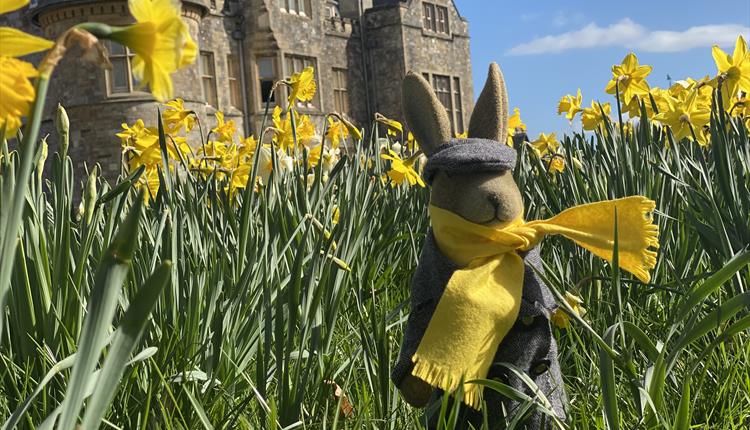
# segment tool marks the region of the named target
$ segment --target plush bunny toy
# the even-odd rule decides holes
[[[392,378],[410,404],[423,407],[429,400],[435,387],[456,394],[466,406],[461,413],[461,425],[481,426],[486,415],[491,428],[502,427],[506,417],[519,413],[519,404],[483,388],[476,380],[496,379],[534,397],[529,386],[534,384],[547,399],[556,420],[564,420],[566,399],[557,356],[557,347],[550,328],[550,314],[556,306],[550,292],[537,276],[540,264],[537,246],[546,235],[560,235],[605,260],[613,262],[616,247],[619,267],[633,274],[644,283],[650,283],[650,270],[655,267],[658,244],[658,226],[652,222],[655,202],[643,196],[633,196],[573,206],[548,219],[525,221],[523,215],[523,200],[511,174],[516,162],[516,152],[502,143],[506,137],[507,119],[507,100],[503,79],[498,66],[492,63],[486,84],[478,100],[470,121],[467,139],[451,139],[448,115],[427,82],[412,72],[403,81],[403,102],[406,120],[428,158],[423,175],[432,188],[429,209],[431,224],[412,283],[410,313],[399,359],[394,368]],[[528,428],[550,427],[554,419],[536,410],[525,421]],[[526,384],[527,374],[535,383]]]
[[[448,115],[427,81],[417,74],[410,72],[403,81],[403,107],[407,123],[428,158],[424,173],[425,180],[431,185],[431,205],[459,216],[471,222],[492,227],[517,219],[523,212],[523,200],[511,174],[516,162],[516,151],[506,145],[508,110],[505,86],[498,64],[490,65],[487,81],[471,116],[467,139],[452,139]],[[533,396],[526,384],[516,375],[498,363],[509,363],[528,373],[549,401],[558,417],[564,421],[566,398],[557,357],[557,348],[550,324],[550,314],[557,306],[550,292],[537,276],[531,266],[541,270],[538,249],[534,248],[527,252],[520,252],[524,265],[521,303],[515,322],[496,349],[486,377],[500,381]],[[450,278],[461,266],[441,252],[431,228],[427,235],[411,287],[411,310],[399,357],[391,376],[407,402],[416,407],[425,407],[432,395],[433,402],[439,399],[439,390],[433,393],[433,386],[413,374],[415,354]],[[490,427],[495,428],[517,413],[519,404],[486,388],[483,395]],[[480,428],[483,418],[480,410],[462,405],[461,424]],[[533,412],[525,423],[530,428],[540,428],[551,419]],[[458,349],[462,345],[446,346]]]

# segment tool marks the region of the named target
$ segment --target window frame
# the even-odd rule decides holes
[[[312,0],[279,0],[279,9],[283,12],[293,15],[296,15],[301,17],[312,18]]]
[[[256,100],[256,107],[260,110],[265,109],[266,102],[263,98],[268,94],[263,91],[263,82],[266,81],[270,82],[269,91],[278,79],[279,74],[278,61],[278,55],[274,54],[268,54],[266,55],[256,55],[253,62],[255,81],[258,87],[257,92],[258,96],[253,98]],[[269,60],[272,68],[272,76],[268,78],[261,77],[260,66],[259,62],[265,59]],[[276,106],[278,98],[278,89],[272,94],[272,97],[269,101],[270,106]]]
[[[427,31],[435,32],[436,30],[435,8],[435,4],[427,2],[423,2],[422,14],[423,18],[423,29]]]
[[[231,106],[243,112],[244,108],[242,100],[241,77],[240,75],[241,69],[239,62],[239,56],[233,52],[226,53],[227,81],[229,89],[230,103]]]
[[[466,132],[466,124],[463,115],[464,112],[460,77],[454,75],[429,72],[422,72],[422,76],[429,82],[438,99],[446,110],[451,124],[451,130],[454,134]],[[448,91],[439,91],[436,82],[436,78],[448,78]],[[440,96],[443,95],[450,100],[450,107],[445,106]]]
[[[348,69],[345,67],[332,67],[333,80],[332,78],[333,84],[332,86],[334,103],[334,110],[339,113],[347,117],[348,117],[350,113],[348,83]]]
[[[110,40],[106,41],[107,55],[109,60],[116,59],[124,59],[126,67],[125,69],[126,73],[127,86],[127,90],[116,90],[113,84],[114,74],[114,69],[104,69],[105,82],[106,98],[116,98],[132,96],[149,96],[149,91],[138,89],[138,84],[132,72],[132,61],[135,54],[126,46],[120,45],[123,49],[124,54],[112,54],[111,44],[116,43]]]
[[[432,80],[431,85],[438,99],[449,114],[451,121],[452,129],[456,129],[453,126],[453,104],[452,81],[452,76],[448,75],[432,74]],[[447,88],[441,87],[438,86],[438,79],[443,80],[442,84],[447,84]],[[450,106],[446,106],[443,97],[447,100]]]
[[[465,127],[463,115],[463,110],[462,95],[460,79],[458,76],[453,76],[451,83],[452,87],[453,107],[454,127],[454,133],[462,133],[465,131]]]
[[[450,24],[449,11],[448,7],[439,4],[422,1],[422,27],[424,31],[435,34],[446,36],[450,35]]]
[[[217,84],[216,65],[216,59],[213,51],[205,51],[201,50],[199,53],[199,73],[201,80],[201,86],[203,98],[203,101],[210,106],[218,110],[220,109],[219,102],[219,97]],[[204,68],[203,66],[204,56],[210,56],[210,63],[213,74],[214,75],[204,74]],[[207,79],[212,81],[214,100],[209,100],[206,91],[206,87],[205,83]],[[215,101],[215,105],[211,102]]]
[[[450,35],[449,23],[449,19],[448,8],[444,6],[436,5],[436,19],[437,23],[436,32],[442,34]]]

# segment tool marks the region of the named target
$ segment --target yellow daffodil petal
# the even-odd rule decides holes
[[[179,10],[178,5],[171,0],[128,0],[128,6],[131,14],[138,22],[157,21],[179,16]]]
[[[635,69],[631,74],[634,78],[638,79],[642,79],[649,75],[652,71],[654,67],[647,65],[643,65],[645,66],[640,66]]]
[[[736,42],[732,58],[734,63],[737,64],[748,58],[749,53],[747,44],[742,36],[743,35],[739,35]]]
[[[712,55],[716,64],[718,70],[721,73],[729,69],[732,65],[732,60],[730,56],[715,44],[712,48]]]
[[[0,56],[0,95],[0,129],[5,127],[5,138],[12,138],[21,126],[21,118],[28,115],[32,104],[35,98],[35,90],[29,78],[37,76],[38,72],[30,63],[7,56]]]
[[[292,87],[289,98],[289,103],[292,104],[297,100],[304,102],[311,101],[315,95],[316,89],[316,84],[314,78],[314,70],[310,65],[301,72],[293,75],[290,80]]]
[[[54,46],[54,42],[32,35],[26,33],[17,29],[8,27],[0,27],[0,55],[12,57],[19,57],[38,52],[50,49]]]
[[[29,3],[29,0],[0,0],[0,14],[4,14],[21,8],[25,6]]]
[[[183,46],[181,59],[179,67],[184,67],[193,63],[197,57],[198,51],[198,47],[194,40],[192,39],[187,31],[187,27],[184,27],[183,32],[183,37],[185,38],[185,42]]]
[[[629,53],[623,60],[621,66],[622,64],[623,69],[630,70],[632,70],[638,67],[638,62],[637,58],[634,53]]]
[[[136,24],[112,31],[111,39],[130,48],[135,55],[133,61],[133,74],[144,87],[148,85],[154,97],[161,101],[171,98],[173,91],[171,74],[195,60],[197,46],[190,36],[187,25],[181,20],[179,5],[171,0],[129,0],[128,4],[131,13],[136,20]]]

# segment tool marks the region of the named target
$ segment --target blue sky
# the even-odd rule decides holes
[[[555,114],[559,97],[581,88],[586,107],[593,97],[603,102],[615,100],[603,91],[611,76],[611,66],[619,63],[628,52],[635,52],[642,64],[652,65],[654,69],[647,79],[651,86],[668,87],[667,74],[674,80],[689,77],[697,78],[716,73],[710,45],[717,43],[731,54],[737,34],[742,33],[747,41],[750,36],[750,0],[685,0],[575,1],[535,0],[531,1],[455,0],[459,12],[469,20],[475,98],[479,95],[485,80],[488,64],[492,61],[498,62],[506,78],[511,108],[520,107],[522,120],[527,124],[530,138],[535,139],[539,132],[564,133],[580,129],[580,122],[574,122],[572,128],[566,119]]]

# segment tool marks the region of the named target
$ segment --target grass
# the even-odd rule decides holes
[[[378,155],[378,127],[373,126],[368,140],[358,143],[322,183],[320,167],[309,190],[302,167],[255,192],[250,188],[229,197],[219,179],[167,173],[154,200],[144,206],[134,184],[140,171],[111,186],[93,170],[78,178],[66,153],[52,154],[50,178],[31,175],[20,220],[23,230],[16,252],[0,345],[0,421],[13,419],[20,428],[52,428],[59,413],[58,428],[70,428],[79,416],[85,428],[112,428],[239,429],[270,428],[417,428],[421,412],[406,406],[389,379],[408,314],[408,287],[428,225],[426,188],[392,187],[380,180],[385,167]],[[646,286],[563,239],[549,238],[541,244],[547,283],[559,296],[568,290],[582,297],[588,313],[568,330],[557,330],[561,364],[570,401],[568,428],[704,428],[738,429],[750,427],[750,294],[750,251],[750,140],[744,124],[714,108],[711,125],[712,145],[706,150],[688,142],[674,142],[668,130],[643,121],[624,137],[615,123],[596,134],[566,136],[561,143],[568,168],[561,174],[549,175],[544,164],[520,144],[516,178],[525,200],[527,220],[546,217],[578,204],[639,193],[656,200],[661,249],[651,283]],[[9,153],[6,145],[0,168],[7,184],[29,152]],[[83,182],[83,195],[73,195],[75,182]],[[332,224],[333,207],[339,207],[340,223]],[[0,214],[14,206],[0,198]],[[529,407],[543,408],[541,400],[529,399]],[[572,156],[583,164],[575,169]]]

